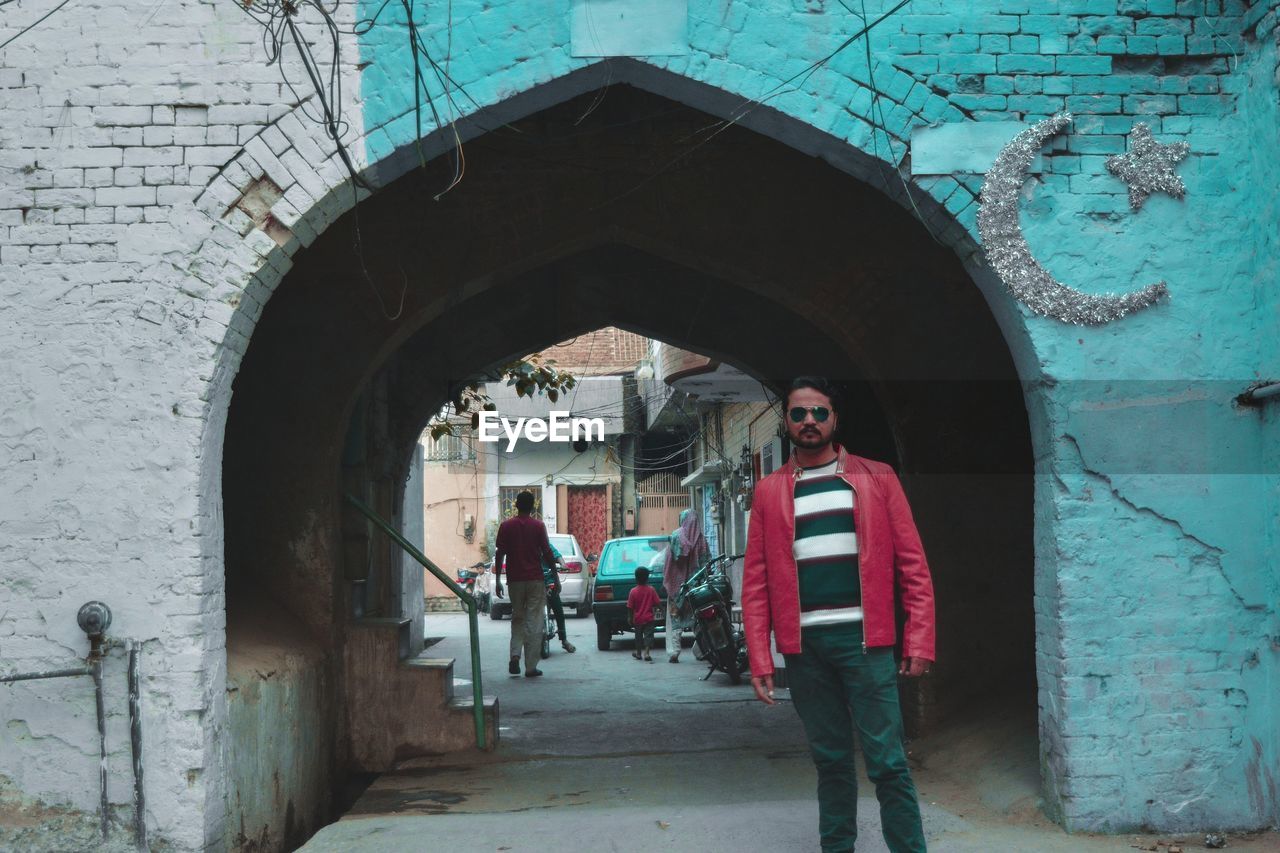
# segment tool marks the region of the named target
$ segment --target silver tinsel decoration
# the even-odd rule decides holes
[[[1058,282],[1034,257],[1021,230],[1019,201],[1022,187],[1033,159],[1048,139],[1061,132],[1071,122],[1071,115],[1063,113],[1042,121],[1019,134],[1004,148],[987,174],[981,191],[978,225],[986,258],[1013,295],[1035,313],[1078,325],[1100,325],[1151,305],[1167,295],[1167,287],[1162,281],[1131,294],[1086,294]]]
[[[1174,167],[1189,154],[1190,146],[1184,142],[1162,144],[1155,141],[1148,126],[1144,123],[1136,123],[1130,135],[1130,149],[1128,153],[1111,157],[1106,162],[1107,170],[1129,186],[1129,195],[1131,210],[1138,211],[1149,195],[1156,192],[1164,192],[1176,198],[1182,198],[1186,191],[1183,181],[1174,171]]]

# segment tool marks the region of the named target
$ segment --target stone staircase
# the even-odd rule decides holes
[[[351,758],[356,768],[366,772],[385,772],[404,759],[476,748],[471,681],[454,678],[454,659],[431,656],[430,650],[414,652],[409,646],[409,619],[362,618],[349,622],[345,658],[347,712],[351,742]],[[487,749],[494,749],[498,736],[498,699],[487,695],[483,697]]]

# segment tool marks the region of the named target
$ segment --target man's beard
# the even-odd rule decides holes
[[[817,431],[807,432],[802,431],[794,437],[793,442],[796,446],[805,449],[819,449],[830,443],[830,438],[823,438],[821,434]]]

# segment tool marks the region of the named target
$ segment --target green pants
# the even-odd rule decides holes
[[[897,669],[891,647],[871,648],[864,655],[860,622],[804,629],[801,655],[786,655],[788,684],[794,706],[804,726],[818,774],[819,826],[822,851],[854,851],[857,832],[857,794],[853,732],[856,727],[870,781],[874,783],[879,804],[884,839],[891,853],[925,853],[926,847],[917,797],[903,746],[903,727],[898,698]]]

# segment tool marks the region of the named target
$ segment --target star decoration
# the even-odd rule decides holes
[[[1183,181],[1174,171],[1174,167],[1189,154],[1190,146],[1184,142],[1162,144],[1155,141],[1148,126],[1144,123],[1136,123],[1130,135],[1130,149],[1128,153],[1110,157],[1106,162],[1107,170],[1128,185],[1131,210],[1138,211],[1149,195],[1156,192],[1164,192],[1176,198],[1182,198],[1186,191]]]

